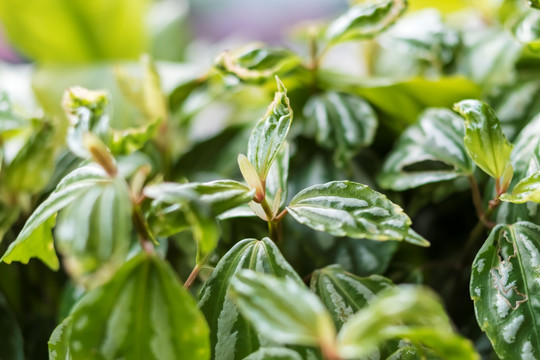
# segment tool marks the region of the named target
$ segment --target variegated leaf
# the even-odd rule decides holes
[[[50,352],[60,356],[69,352],[72,359],[116,359],[120,358],[137,360],[188,359],[208,359],[210,355],[208,336],[208,327],[189,292],[182,287],[171,267],[164,261],[152,255],[142,254],[133,258],[122,267],[110,282],[87,293],[75,307],[67,321],[61,324],[54,333],[49,343]],[[50,358],[65,360],[64,356]]]
[[[472,174],[473,164],[465,149],[463,138],[465,134],[465,127],[462,120],[449,110],[432,108],[425,111],[420,117],[417,123],[408,128],[400,137],[394,148],[387,158],[378,179],[379,184],[384,188],[400,191],[430,183],[453,179],[459,176],[466,176]]]
[[[429,246],[428,242],[410,228],[411,221],[399,206],[388,200],[386,196],[371,189],[365,185],[348,181],[334,181],[325,184],[312,186],[303,190],[294,197],[287,208],[289,213],[299,222],[319,231],[323,231],[336,236],[347,236],[355,238],[365,238],[382,241],[387,240],[401,240],[422,246]]]
[[[366,306],[375,298],[377,293],[394,285],[391,281],[383,276],[375,275],[368,277],[361,278],[345,271],[338,265],[331,265],[314,272],[312,277],[310,286],[312,291],[320,297],[332,316],[335,324],[338,329],[345,323],[358,311]]]
[[[485,331],[499,357],[503,359],[540,359],[540,330],[535,324],[540,323],[540,226],[527,222],[519,222],[512,225],[499,225],[494,228],[475,258],[472,268],[470,287],[470,294],[474,302],[476,317],[481,329]]]
[[[212,352],[212,359],[221,360],[241,360],[264,345],[253,327],[239,313],[238,309],[229,296],[230,282],[235,273],[245,268],[274,275],[283,278],[288,278],[300,284],[302,281],[280,253],[276,245],[268,237],[261,240],[246,239],[239,242],[219,261],[212,274],[203,287],[199,296],[199,306],[206,318],[211,331],[210,336]]]

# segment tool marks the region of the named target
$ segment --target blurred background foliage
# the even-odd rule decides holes
[[[311,65],[310,44],[327,21],[336,17],[357,1],[318,0],[230,1],[198,0],[92,0],[0,0],[0,92],[0,123],[3,163],[0,188],[0,233],[5,234],[0,246],[2,254],[33,210],[77,162],[64,148],[67,121],[62,108],[63,90],[74,85],[109,91],[112,101],[111,127],[121,130],[145,125],[145,111],[126,89],[145,74],[139,57],[148,53],[154,60],[166,98],[170,127],[125,163],[148,162],[169,181],[197,181],[239,177],[235,156],[244,151],[251,127],[265,109],[274,84],[264,81],[244,81],[222,67],[219,72],[213,67],[219,54],[228,49],[232,51],[257,40],[251,47],[266,53],[278,48],[296,55],[276,56],[293,62],[277,63],[276,69],[289,91],[295,118],[291,134],[290,195],[312,184],[345,178],[377,187],[376,176],[396,139],[428,107],[451,107],[454,102],[467,98],[483,98],[494,107],[510,140],[540,111],[540,87],[538,45],[540,19],[523,0],[411,0],[406,16],[375,39],[337,44],[321,57],[316,87],[307,68]],[[431,241],[432,248],[422,249],[403,244],[340,239],[288,222],[283,252],[302,277],[327,264],[338,263],[356,275],[385,274],[397,282],[426,283],[442,294],[455,325],[490,358],[490,343],[478,331],[467,289],[467,275],[460,262],[470,263],[473,252],[464,255],[461,250],[476,220],[466,182],[456,179],[388,195],[412,216],[415,230]],[[24,337],[24,352],[7,353],[2,359],[46,359],[46,339],[82,292],[63,272],[52,272],[34,260],[28,266],[0,264],[0,347],[21,349]],[[304,108],[310,96],[322,90],[341,91],[361,97],[373,107],[379,120],[374,143],[337,154],[335,134],[320,134]],[[266,236],[263,222],[243,218],[221,222],[221,242],[213,263],[241,238]],[[192,235],[181,233],[170,238],[167,255],[184,280],[193,266],[194,244],[184,240]],[[160,147],[165,142],[169,148],[169,158],[161,158]],[[20,119],[13,125],[6,119]],[[422,170],[434,164],[422,163]]]

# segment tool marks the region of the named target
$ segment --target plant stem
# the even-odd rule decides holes
[[[484,213],[482,199],[479,188],[478,184],[474,176],[472,174],[468,176],[468,178],[471,189],[471,193],[473,202],[476,212],[478,219],[483,219],[485,215]]]
[[[132,220],[135,228],[138,234],[141,247],[145,252],[151,254],[154,250],[152,238],[151,234],[149,232],[139,206],[134,204],[132,215]]]
[[[280,221],[286,213],[286,209],[277,215],[273,213],[273,212],[265,196],[260,204],[264,211],[268,219],[268,223],[270,238],[279,245],[281,242],[281,234]]]
[[[195,266],[184,284],[184,288],[187,289],[189,289],[192,284],[197,277],[200,272],[202,268],[198,265],[195,265]]]

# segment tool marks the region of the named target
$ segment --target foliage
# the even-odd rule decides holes
[[[444,1],[439,3],[417,0],[351,1],[347,11],[326,23],[311,23],[293,33],[294,50],[255,42],[220,53],[209,66],[162,61],[184,50],[170,32],[145,29],[147,9],[168,2],[124,1],[69,2],[0,0],[0,16],[7,38],[33,62],[25,76],[19,65],[0,64],[0,305],[0,359],[47,358],[46,339],[49,359],[214,359],[219,360],[298,359],[539,359],[540,199],[539,2]],[[34,90],[22,93],[11,85],[14,80]]]

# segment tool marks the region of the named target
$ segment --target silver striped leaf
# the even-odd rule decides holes
[[[381,241],[390,240],[406,241],[421,246],[429,246],[429,242],[413,231],[410,227],[412,222],[399,206],[393,203],[384,195],[362,184],[349,181],[334,181],[325,184],[312,186],[299,192],[291,201],[287,208],[289,213],[299,222],[318,231],[323,231],[336,236],[348,236],[354,238],[364,238]]]
[[[59,213],[55,229],[55,239],[59,252],[63,254],[63,259],[66,270],[75,280],[88,286],[94,286],[108,279],[124,261],[131,245],[132,219],[132,205],[127,184],[123,179],[115,178],[98,182]]]
[[[322,269],[316,270],[313,274],[310,285],[311,290],[320,297],[323,303],[331,314],[335,324],[338,329],[354,315],[358,311],[366,306],[375,298],[377,293],[394,285],[390,280],[382,276],[376,275],[362,278],[347,272],[339,265],[331,265]]]
[[[141,254],[128,261],[116,274],[112,280],[103,286],[89,291],[75,307],[68,319],[57,328],[49,341],[50,360],[80,359],[97,360],[110,360],[122,358],[136,360],[191,359],[206,360],[210,357],[208,334],[208,327],[193,298],[182,286],[172,268],[160,258],[146,254]]]
[[[381,172],[378,177],[378,183],[382,188],[400,191],[431,183],[453,179],[460,176],[467,176],[473,173],[473,164],[466,151],[463,139],[465,132],[465,127],[461,118],[448,110],[444,109],[431,108],[421,114],[417,123],[411,126],[402,134],[391,152],[385,161]]]
[[[498,356],[502,359],[540,359],[540,330],[537,325],[540,321],[540,226],[527,222],[519,222],[512,225],[499,225],[494,228],[473,262],[470,286],[470,294],[474,302],[476,317],[481,329],[486,332]]]
[[[369,146],[373,142],[378,123],[378,119],[376,114],[370,104],[360,97],[344,93],[332,92],[328,92],[315,95],[309,99],[304,108],[303,112],[305,117],[311,120],[312,128],[315,129],[315,138],[318,144],[326,148],[334,151],[334,159],[338,164],[345,165],[361,148]]]
[[[0,260],[9,264],[14,261],[19,261],[26,264],[32,258],[37,257],[53,270],[59,269],[59,263],[54,248],[51,230],[56,221],[55,217],[56,213],[71,203],[76,199],[82,196],[98,183],[109,177],[102,168],[96,165],[88,165],[75,170],[62,179],[55,189],[44,202],[39,205],[29,218],[14,242],[9,247]]]
[[[242,269],[250,269],[284,278],[288,278],[300,284],[302,280],[286,261],[275,244],[268,237],[261,240],[246,239],[239,242],[224,255],[215,268],[212,274],[202,288],[199,297],[199,306],[206,318],[210,328],[210,336],[212,352],[212,359],[221,360],[240,360],[257,350],[264,345],[258,334],[248,321],[241,316],[237,307],[229,296],[231,278]]]

